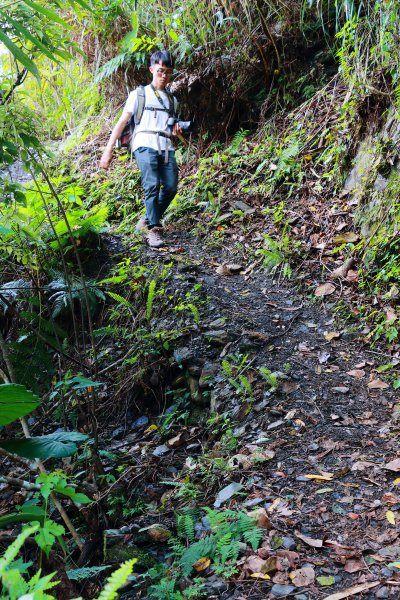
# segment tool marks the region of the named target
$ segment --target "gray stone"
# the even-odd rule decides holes
[[[308,600],[308,596],[305,594],[296,594],[294,598],[296,599],[294,600]]]
[[[203,389],[209,387],[215,375],[218,370],[218,365],[208,362],[204,365],[203,371],[202,369],[199,381],[199,387]]]
[[[213,594],[220,595],[226,591],[228,590],[228,586],[223,580],[219,579],[218,579],[214,581],[210,581],[211,578],[209,578],[205,586],[205,590],[206,589],[208,594]]]
[[[186,347],[181,347],[174,350],[174,358],[178,364],[183,364],[188,362],[193,359],[194,355],[192,350],[190,348]]]
[[[251,499],[244,502],[243,506],[247,508],[250,508],[255,506],[263,502],[264,499],[260,497],[256,497],[256,498]]]
[[[376,593],[376,598],[383,599],[388,598],[389,596],[389,588],[384,586],[380,588],[379,588]]]
[[[230,336],[226,330],[210,330],[203,333],[204,337],[207,342],[213,345],[226,345],[230,340]]]
[[[209,324],[209,327],[212,329],[216,329],[220,328],[224,326],[226,322],[226,318],[225,317],[221,317],[216,319]]]
[[[132,423],[131,428],[135,430],[147,425],[149,422],[149,420],[147,416],[141,416]]]
[[[286,421],[280,420],[274,422],[269,425],[268,424],[267,430],[272,430],[277,429],[286,423],[284,422]]]
[[[240,210],[245,213],[247,214],[251,214],[255,212],[255,209],[253,208],[249,205],[242,201],[236,201],[233,203],[233,207],[238,210]]]
[[[232,482],[232,483],[224,487],[218,494],[214,503],[214,508],[218,508],[225,502],[231,498],[232,496],[243,488],[241,484],[236,482]]]
[[[284,598],[291,594],[296,590],[295,586],[291,585],[286,585],[276,584],[271,587],[271,592],[275,597],[280,598]]]
[[[290,537],[284,536],[282,539],[282,545],[284,549],[291,550],[295,548],[296,547],[296,543],[294,539]]]
[[[169,449],[166,445],[162,445],[160,446],[159,446],[154,450],[152,454],[157,457],[161,457],[165,455],[170,452],[170,447]]]

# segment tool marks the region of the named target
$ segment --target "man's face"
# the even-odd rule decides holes
[[[162,89],[166,87],[170,80],[172,73],[172,69],[162,64],[155,63],[157,64],[150,66],[150,71],[153,76],[153,82],[154,86],[158,89]]]

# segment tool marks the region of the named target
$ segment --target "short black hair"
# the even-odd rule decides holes
[[[158,51],[154,53],[153,53],[150,58],[150,65],[153,66],[153,65],[158,64],[164,65],[167,67],[173,68],[173,60],[169,51]]]

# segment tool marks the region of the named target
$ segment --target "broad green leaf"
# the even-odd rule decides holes
[[[82,504],[88,504],[92,502],[90,498],[84,494],[76,491],[72,488],[68,486],[62,487],[55,486],[54,491],[59,494],[65,495],[75,502]]]
[[[12,229],[6,227],[0,224],[0,235],[4,235],[8,234],[13,233]]]
[[[320,576],[316,578],[318,582],[321,586],[330,586],[335,584],[335,577],[333,576]]]
[[[67,385],[72,385],[72,388],[76,390],[81,389],[87,389],[93,387],[97,387],[103,385],[103,383],[102,382],[94,381],[82,376],[76,376],[67,380],[65,383],[69,384]]]
[[[73,28],[65,22],[65,20],[60,17],[53,11],[31,0],[21,0],[26,4],[35,11],[40,13],[48,18],[53,21],[58,23],[62,25],[69,30]]]
[[[9,452],[14,453],[18,455],[29,459],[40,458],[61,458],[73,455],[77,450],[77,446],[73,441],[69,441],[70,439],[66,432],[60,432],[60,434],[53,434],[46,436],[41,436],[24,439],[13,439],[0,442],[0,446]],[[72,431],[71,439],[78,439],[74,436],[82,435]]]
[[[11,41],[5,33],[0,29],[0,42],[2,42],[11,53],[18,62],[19,62],[30,72],[39,80],[40,78],[39,72],[36,66],[33,62],[15,43]]]
[[[7,21],[11,23],[15,29],[17,31],[25,38],[27,39],[34,45],[39,49],[49,58],[54,61],[58,62],[55,57],[41,41],[31,34],[29,30],[19,23],[10,17],[7,17]]]
[[[56,537],[64,534],[65,532],[64,527],[50,520],[46,520],[43,526],[39,530],[36,536],[35,535],[35,540],[38,545],[46,554],[48,556],[50,550],[54,543]]]
[[[56,432],[43,436],[50,440],[52,439],[56,441],[75,441],[73,442],[89,440],[89,436],[75,431],[60,431]]]
[[[14,384],[0,384],[0,426],[6,425],[28,414],[37,408],[40,403],[40,399],[22,385]]]
[[[44,509],[40,509],[42,514],[38,514],[38,510],[31,510],[35,507],[32,507],[32,509],[24,511],[11,513],[0,518],[0,529],[16,523],[29,522],[36,521],[40,520],[45,517]]]
[[[174,29],[170,29],[168,33],[171,38],[174,42],[177,42],[178,40],[179,39],[177,34]]]

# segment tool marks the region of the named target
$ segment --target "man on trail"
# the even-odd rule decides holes
[[[141,176],[146,212],[136,226],[136,231],[146,231],[149,246],[156,248],[163,245],[161,219],[176,194],[178,179],[178,170],[173,146],[170,137],[181,134],[182,130],[176,122],[176,99],[165,89],[172,75],[173,63],[169,52],[160,51],[153,54],[150,59],[150,71],[152,75],[152,82],[147,86],[135,89],[129,95],[122,114],[114,128],[100,161],[100,166],[105,169],[109,168],[115,143],[134,114],[135,126],[131,141],[131,150],[135,157]]]

